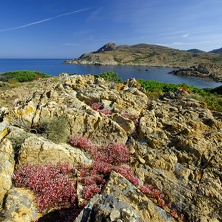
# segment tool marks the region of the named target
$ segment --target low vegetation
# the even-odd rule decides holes
[[[217,93],[213,90],[209,89],[203,89],[188,85],[184,83],[180,84],[171,84],[163,83],[153,80],[138,80],[142,87],[146,89],[148,95],[153,99],[157,98],[164,93],[171,91],[171,92],[175,92],[179,89],[182,89],[188,92],[189,92],[191,97],[207,104],[207,106],[209,109],[222,112],[222,96]]]
[[[52,207],[56,208],[69,207],[75,204],[77,198],[75,185],[72,179],[68,177],[68,174],[72,174],[74,172],[74,168],[67,163],[62,163],[58,166],[52,165],[54,164],[50,164],[43,166],[39,165],[35,166],[30,163],[26,163],[23,167],[16,171],[13,177],[16,187],[25,187],[30,189],[34,191],[37,195],[37,204],[40,212],[44,212]]]
[[[123,81],[119,78],[117,73],[116,72],[108,71],[109,72],[105,72],[101,74],[95,74],[94,76],[97,78],[103,78],[105,80],[111,82],[109,81],[117,82],[121,82]]]
[[[202,95],[196,94],[192,95],[192,99],[193,98],[195,99],[206,103],[208,108],[212,110],[222,112],[222,96],[215,93],[216,94],[210,93],[205,94],[207,95]]]
[[[205,95],[207,94],[209,90],[203,89],[188,85],[186,83],[178,84],[172,84],[164,83],[153,80],[138,80],[142,87],[146,89],[146,91],[151,92],[159,90],[160,94],[171,91],[171,92],[175,92],[179,89],[177,88],[182,88],[187,91],[197,93],[201,95]]]
[[[102,188],[107,182],[111,171],[115,171],[119,173],[136,186],[148,197],[153,200],[160,207],[167,208],[172,217],[181,219],[179,220],[184,222],[184,215],[174,207],[172,205],[161,191],[149,184],[140,185],[139,178],[134,174],[133,170],[129,165],[131,154],[126,144],[118,143],[112,143],[105,147],[99,147],[91,141],[87,137],[78,135],[72,135],[69,142],[73,146],[81,149],[91,155],[93,162],[91,166],[85,165],[80,165],[77,169],[68,163],[60,163],[59,165],[49,164],[43,166],[39,165],[34,165],[31,163],[27,163],[15,171],[13,178],[14,184],[18,187],[25,187],[31,189],[37,196],[37,203],[39,211],[44,214],[48,212],[52,208],[59,210],[72,207],[72,211],[69,212],[69,216],[56,221],[70,222],[75,219],[79,212],[75,212],[78,198],[76,181],[82,185],[81,195],[83,208],[92,197],[101,192]]]
[[[70,135],[68,118],[66,115],[62,115],[60,116],[54,116],[53,118],[49,119],[42,120],[41,124],[30,129],[28,130],[31,132],[35,133],[40,134],[47,139],[48,139],[54,142],[55,143],[64,143],[68,142],[68,139]]]
[[[179,89],[183,89],[183,90],[188,92],[191,93],[190,97],[197,99],[198,101],[205,102],[207,105],[209,109],[222,112],[222,96],[218,93],[222,92],[220,90],[208,89],[204,89],[195,87],[191,85],[189,85],[185,83],[178,84],[166,83],[159,82],[155,80],[137,80],[146,91],[148,96],[152,99],[156,99],[160,97],[163,94],[167,92],[175,92]],[[107,81],[117,82],[121,82],[123,81],[119,78],[117,73],[109,71],[98,75],[95,75],[96,78],[103,78]]]
[[[40,78],[46,78],[50,77],[50,75],[42,73],[43,72],[35,71],[21,70],[19,71],[15,71],[7,72],[0,74],[0,81],[5,82],[13,83],[20,82],[26,82],[36,80]]]

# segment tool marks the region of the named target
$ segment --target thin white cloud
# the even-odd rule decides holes
[[[187,33],[187,34],[182,35],[183,38],[187,38],[190,34]]]
[[[46,22],[52,20],[56,19],[57,18],[62,17],[73,14],[78,13],[89,9],[87,8],[83,9],[82,9],[66,13],[60,14],[56,16],[48,18],[34,22],[30,23],[24,25],[11,28],[5,29],[0,30],[0,32],[5,32],[15,30],[24,28],[35,25]]]
[[[80,44],[76,43],[66,43],[63,45],[68,46],[78,46]]]
[[[95,19],[99,17],[100,12],[105,8],[103,7],[101,7],[99,8],[91,13],[91,14],[87,20],[90,21]]]

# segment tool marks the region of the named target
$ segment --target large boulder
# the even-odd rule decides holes
[[[67,144],[56,144],[44,138],[38,137],[34,135],[27,138],[23,142],[19,151],[18,158],[18,162],[17,167],[21,167],[22,166],[26,163],[31,163],[35,165],[39,165],[37,164],[43,165],[51,163],[55,164],[64,163],[69,163],[73,166],[77,166],[85,164],[85,165],[89,165],[93,162],[85,156],[84,152],[77,148],[71,146]]]
[[[118,220],[122,221],[131,222],[131,221],[138,222],[148,221],[153,222],[160,221],[158,222],[169,221],[175,221],[172,217],[167,214],[162,208],[158,207],[150,200],[136,187],[127,180],[121,175],[115,172],[112,172],[108,182],[105,186],[103,191],[101,195],[95,196],[88,204],[82,212],[75,221],[76,222],[84,221],[118,221]]]
[[[14,151],[10,140],[6,139],[5,139],[1,141],[0,146],[0,210],[2,210],[4,199],[4,198],[6,194],[10,189],[12,185],[12,175],[13,177],[15,163],[14,158]]]

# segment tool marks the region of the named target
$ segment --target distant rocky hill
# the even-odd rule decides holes
[[[215,49],[209,52],[212,52],[210,53],[222,54],[222,48],[218,49]]]
[[[65,61],[65,63],[70,64],[98,65],[139,65],[150,66],[169,67],[182,68],[182,72],[178,72],[175,70],[174,74],[190,75],[198,77],[211,78],[216,81],[222,81],[222,54],[216,53],[205,52],[197,49],[192,49],[187,51],[170,48],[158,45],[146,44],[139,44],[130,46],[128,45],[122,45],[118,46],[113,43],[108,43],[96,51],[90,53],[86,53],[77,58],[70,60]],[[201,65],[207,69],[208,75],[197,72],[190,67]],[[188,68],[188,72],[184,71]]]
[[[70,60],[64,62],[70,64],[79,64],[102,65],[135,65],[158,66],[181,67],[187,67],[201,63],[213,63],[218,65],[222,65],[222,55],[218,54],[201,51],[196,49],[192,49],[187,51],[170,48],[158,45],[147,44],[127,45],[122,45],[118,46],[113,43],[108,43],[96,51],[90,53],[86,53],[77,58]]]
[[[187,52],[196,53],[201,53],[206,52],[198,49],[190,49],[186,51],[189,51]]]
[[[210,221],[218,222],[222,221],[222,177],[221,173],[222,161],[222,113],[209,110],[206,104],[193,99],[186,88],[180,88],[175,92],[166,93],[158,99],[152,100],[145,91],[135,79],[130,79],[123,83],[107,82],[101,78],[96,78],[92,75],[75,76],[71,77],[67,74],[63,74],[58,77],[39,79],[27,84],[20,85],[16,88],[3,88],[0,92],[1,105],[0,114],[0,222],[35,222],[65,221],[80,222],[84,221],[107,222],[115,221],[136,222],[155,222]],[[127,46],[120,50],[125,50]]]

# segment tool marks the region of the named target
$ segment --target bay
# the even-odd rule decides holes
[[[67,73],[71,74],[76,73],[81,75],[86,74],[100,74],[104,72],[110,71],[117,72],[120,78],[124,81],[127,79],[131,78],[149,80],[154,80],[165,83],[175,83],[173,84],[185,83],[200,88],[214,88],[222,85],[209,79],[193,77],[185,76],[178,76],[167,73],[173,70],[173,68],[163,67],[136,66],[102,66],[84,65],[64,64],[65,59],[0,59],[0,73],[11,71],[25,70],[38,71],[49,74],[53,76],[57,76],[62,73]]]

